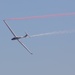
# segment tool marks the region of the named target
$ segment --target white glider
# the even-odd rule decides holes
[[[33,53],[29,51],[29,50],[19,39],[28,37],[29,35],[28,36],[27,32],[25,36],[16,36],[15,34],[6,22],[4,19],[3,21],[10,31],[14,36],[11,40],[17,40],[27,51],[31,54]]]

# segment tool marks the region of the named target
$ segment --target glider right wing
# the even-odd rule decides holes
[[[3,20],[6,25],[11,32],[14,36],[15,37],[17,36],[15,34],[9,26],[5,21],[6,20]]]

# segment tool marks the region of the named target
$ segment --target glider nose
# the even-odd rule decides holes
[[[15,36],[14,38],[10,39],[12,40],[16,40]]]
[[[10,39],[13,40],[14,40],[14,38]]]

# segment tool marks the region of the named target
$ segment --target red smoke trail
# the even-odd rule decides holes
[[[68,16],[74,16],[75,14],[75,12],[71,13],[67,13],[61,14],[52,14],[40,16],[33,16],[29,17],[17,18],[9,18],[5,20],[28,20],[33,19],[44,18],[55,17]]]

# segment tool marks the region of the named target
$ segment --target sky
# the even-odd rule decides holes
[[[6,20],[6,21],[18,37],[19,36],[24,36],[26,31],[30,36],[45,33],[50,33],[55,32],[54,34],[42,36],[22,39],[21,40],[30,50],[33,54],[34,55],[30,55],[17,41],[11,41],[11,38],[13,38],[13,36],[6,26],[3,22],[4,19],[17,18],[21,18],[37,16],[42,16],[52,14],[62,14],[75,13],[75,0],[0,0],[0,31],[1,35],[0,44],[0,75],[75,75],[75,37],[75,32],[61,33],[58,32],[61,31],[70,31],[75,30],[75,15],[61,16],[52,17],[44,18],[38,18],[23,20]],[[57,32],[59,33],[56,33]]]

